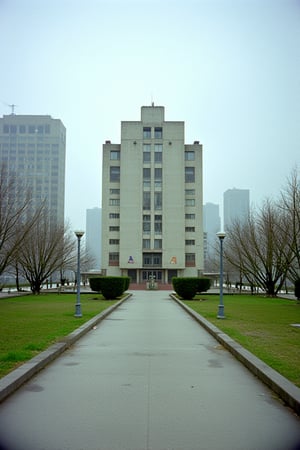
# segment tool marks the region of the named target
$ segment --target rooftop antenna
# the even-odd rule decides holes
[[[11,109],[11,115],[15,115],[15,107],[18,105],[12,104],[7,104],[7,107],[8,105]]]
[[[153,95],[151,92],[151,106],[154,107]]]

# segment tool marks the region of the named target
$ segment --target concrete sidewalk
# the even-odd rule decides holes
[[[72,347],[0,405],[0,428],[1,444],[5,450],[144,450],[295,450],[300,442],[300,419],[282,404],[273,393],[255,377],[174,301],[170,299],[168,292],[154,291],[138,291],[127,301],[123,303]]]

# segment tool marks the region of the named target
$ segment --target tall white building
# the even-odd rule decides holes
[[[152,276],[160,283],[170,284],[173,276],[199,276],[203,271],[202,168],[202,145],[197,141],[190,145],[184,144],[184,121],[165,121],[164,107],[153,105],[141,107],[141,121],[125,121],[121,123],[121,144],[114,144],[108,141],[103,145],[102,210],[102,272],[108,275],[129,275],[133,283],[144,283]]]
[[[223,198],[224,218],[224,230],[226,231],[235,220],[241,221],[246,218],[249,213],[250,207],[250,191],[247,189],[239,189],[233,188],[228,190],[224,192]]]
[[[94,207],[96,208],[88,209],[86,211],[86,236],[85,234],[86,249],[91,256],[93,257],[94,261],[93,267],[91,267],[88,269],[99,270],[101,266],[101,208]]]
[[[65,183],[65,164],[66,142],[66,130],[60,119],[53,119],[47,115],[4,115],[0,120],[0,164],[6,167],[8,176],[17,178],[24,188],[24,198],[29,191],[33,201],[32,204],[34,208],[38,207],[43,201],[48,209],[53,223],[64,223]],[[21,203],[23,199],[19,198]]]

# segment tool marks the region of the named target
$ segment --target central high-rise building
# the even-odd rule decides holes
[[[173,276],[200,276],[203,270],[202,181],[202,145],[197,141],[190,145],[184,144],[184,121],[165,121],[164,107],[153,105],[141,107],[141,121],[125,121],[121,123],[121,144],[114,144],[107,140],[103,147],[102,208],[102,272],[107,275],[129,275],[133,283],[143,284],[152,277],[160,284],[170,284]]]

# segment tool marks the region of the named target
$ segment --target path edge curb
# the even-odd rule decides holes
[[[269,366],[260,359],[247,350],[198,313],[178,299],[174,293],[169,296],[175,301],[215,338],[220,343],[256,376],[283,400],[284,403],[294,410],[296,414],[300,416],[300,389],[294,384],[284,377],[278,372]]]
[[[26,382],[30,380],[35,375],[74,344],[78,340],[122,304],[132,296],[129,292],[126,296],[97,315],[66,336],[62,339],[23,364],[19,367],[0,379],[0,403],[22,386]]]

